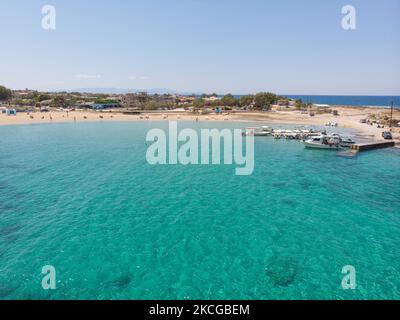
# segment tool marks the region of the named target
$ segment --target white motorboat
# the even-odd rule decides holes
[[[261,127],[262,131],[266,132],[270,134],[272,134],[274,130],[272,127],[268,126],[263,126]]]
[[[255,132],[254,130],[254,136],[268,136],[271,134],[269,133],[264,131],[260,131],[256,130]]]
[[[265,131],[261,128],[246,128],[242,134],[244,136],[266,136],[270,135],[270,132],[266,131]]]
[[[259,128],[256,128],[255,131],[255,136],[265,136],[272,135],[273,131],[274,131],[273,128],[272,128],[268,126],[263,126]]]
[[[338,123],[336,122],[329,122],[325,124],[325,126],[336,127],[338,127]]]
[[[249,132],[256,137],[265,137],[271,135],[274,131],[274,129],[268,126],[263,126],[259,128],[246,128],[244,133],[242,134],[245,135],[249,135],[245,133],[248,132]]]
[[[304,141],[305,147],[308,148],[322,149],[337,150],[340,148],[340,137],[336,136],[335,136],[319,135],[321,136],[314,137],[308,140]]]

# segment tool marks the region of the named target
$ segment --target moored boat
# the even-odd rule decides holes
[[[267,126],[261,126],[263,127],[246,128],[243,133],[244,136],[251,134],[251,135],[258,136],[267,136],[272,134],[273,133],[273,129],[271,127]]]
[[[270,133],[261,129],[262,128],[246,128],[242,134],[244,136],[268,136]]]
[[[321,136],[314,137],[310,139],[304,141],[305,147],[308,148],[323,149],[334,150],[338,150],[340,147],[340,137],[336,136],[319,135]]]

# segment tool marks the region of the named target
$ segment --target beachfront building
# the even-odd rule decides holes
[[[177,97],[178,105],[183,106],[192,105],[196,98],[193,94],[193,96],[187,96],[181,95]]]
[[[203,99],[207,102],[213,102],[220,101],[221,99],[221,97],[215,96],[210,96],[212,97],[207,97]]]
[[[34,95],[38,94],[38,91],[34,90],[30,90],[27,88],[24,90],[14,90],[13,92],[13,96],[18,99],[26,99]]]

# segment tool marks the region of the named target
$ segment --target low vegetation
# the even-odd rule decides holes
[[[228,94],[221,96],[215,93],[211,94],[193,95],[174,95],[168,94],[160,95],[156,94],[152,95],[143,92],[139,93],[123,95],[111,94],[100,94],[73,92],[41,92],[30,90],[19,90],[13,91],[0,85],[0,101],[6,101],[12,106],[18,109],[22,110],[50,108],[67,108],[71,109],[86,108],[96,105],[112,106],[113,108],[118,107],[127,109],[148,110],[169,110],[177,108],[183,108],[186,110],[191,110],[196,113],[206,113],[212,110],[248,110],[267,111],[271,110],[272,106],[278,103],[283,108],[289,109],[289,103],[294,101],[269,92],[262,92],[252,95],[235,96],[232,94]],[[295,103],[291,103],[290,109],[306,109],[307,105],[300,100]]]

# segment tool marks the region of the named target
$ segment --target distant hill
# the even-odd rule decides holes
[[[164,88],[142,89],[134,89],[114,88],[79,88],[75,89],[67,90],[70,92],[80,92],[106,94],[124,94],[129,93],[146,92],[150,94],[192,94],[192,92],[188,93],[168,89]]]

